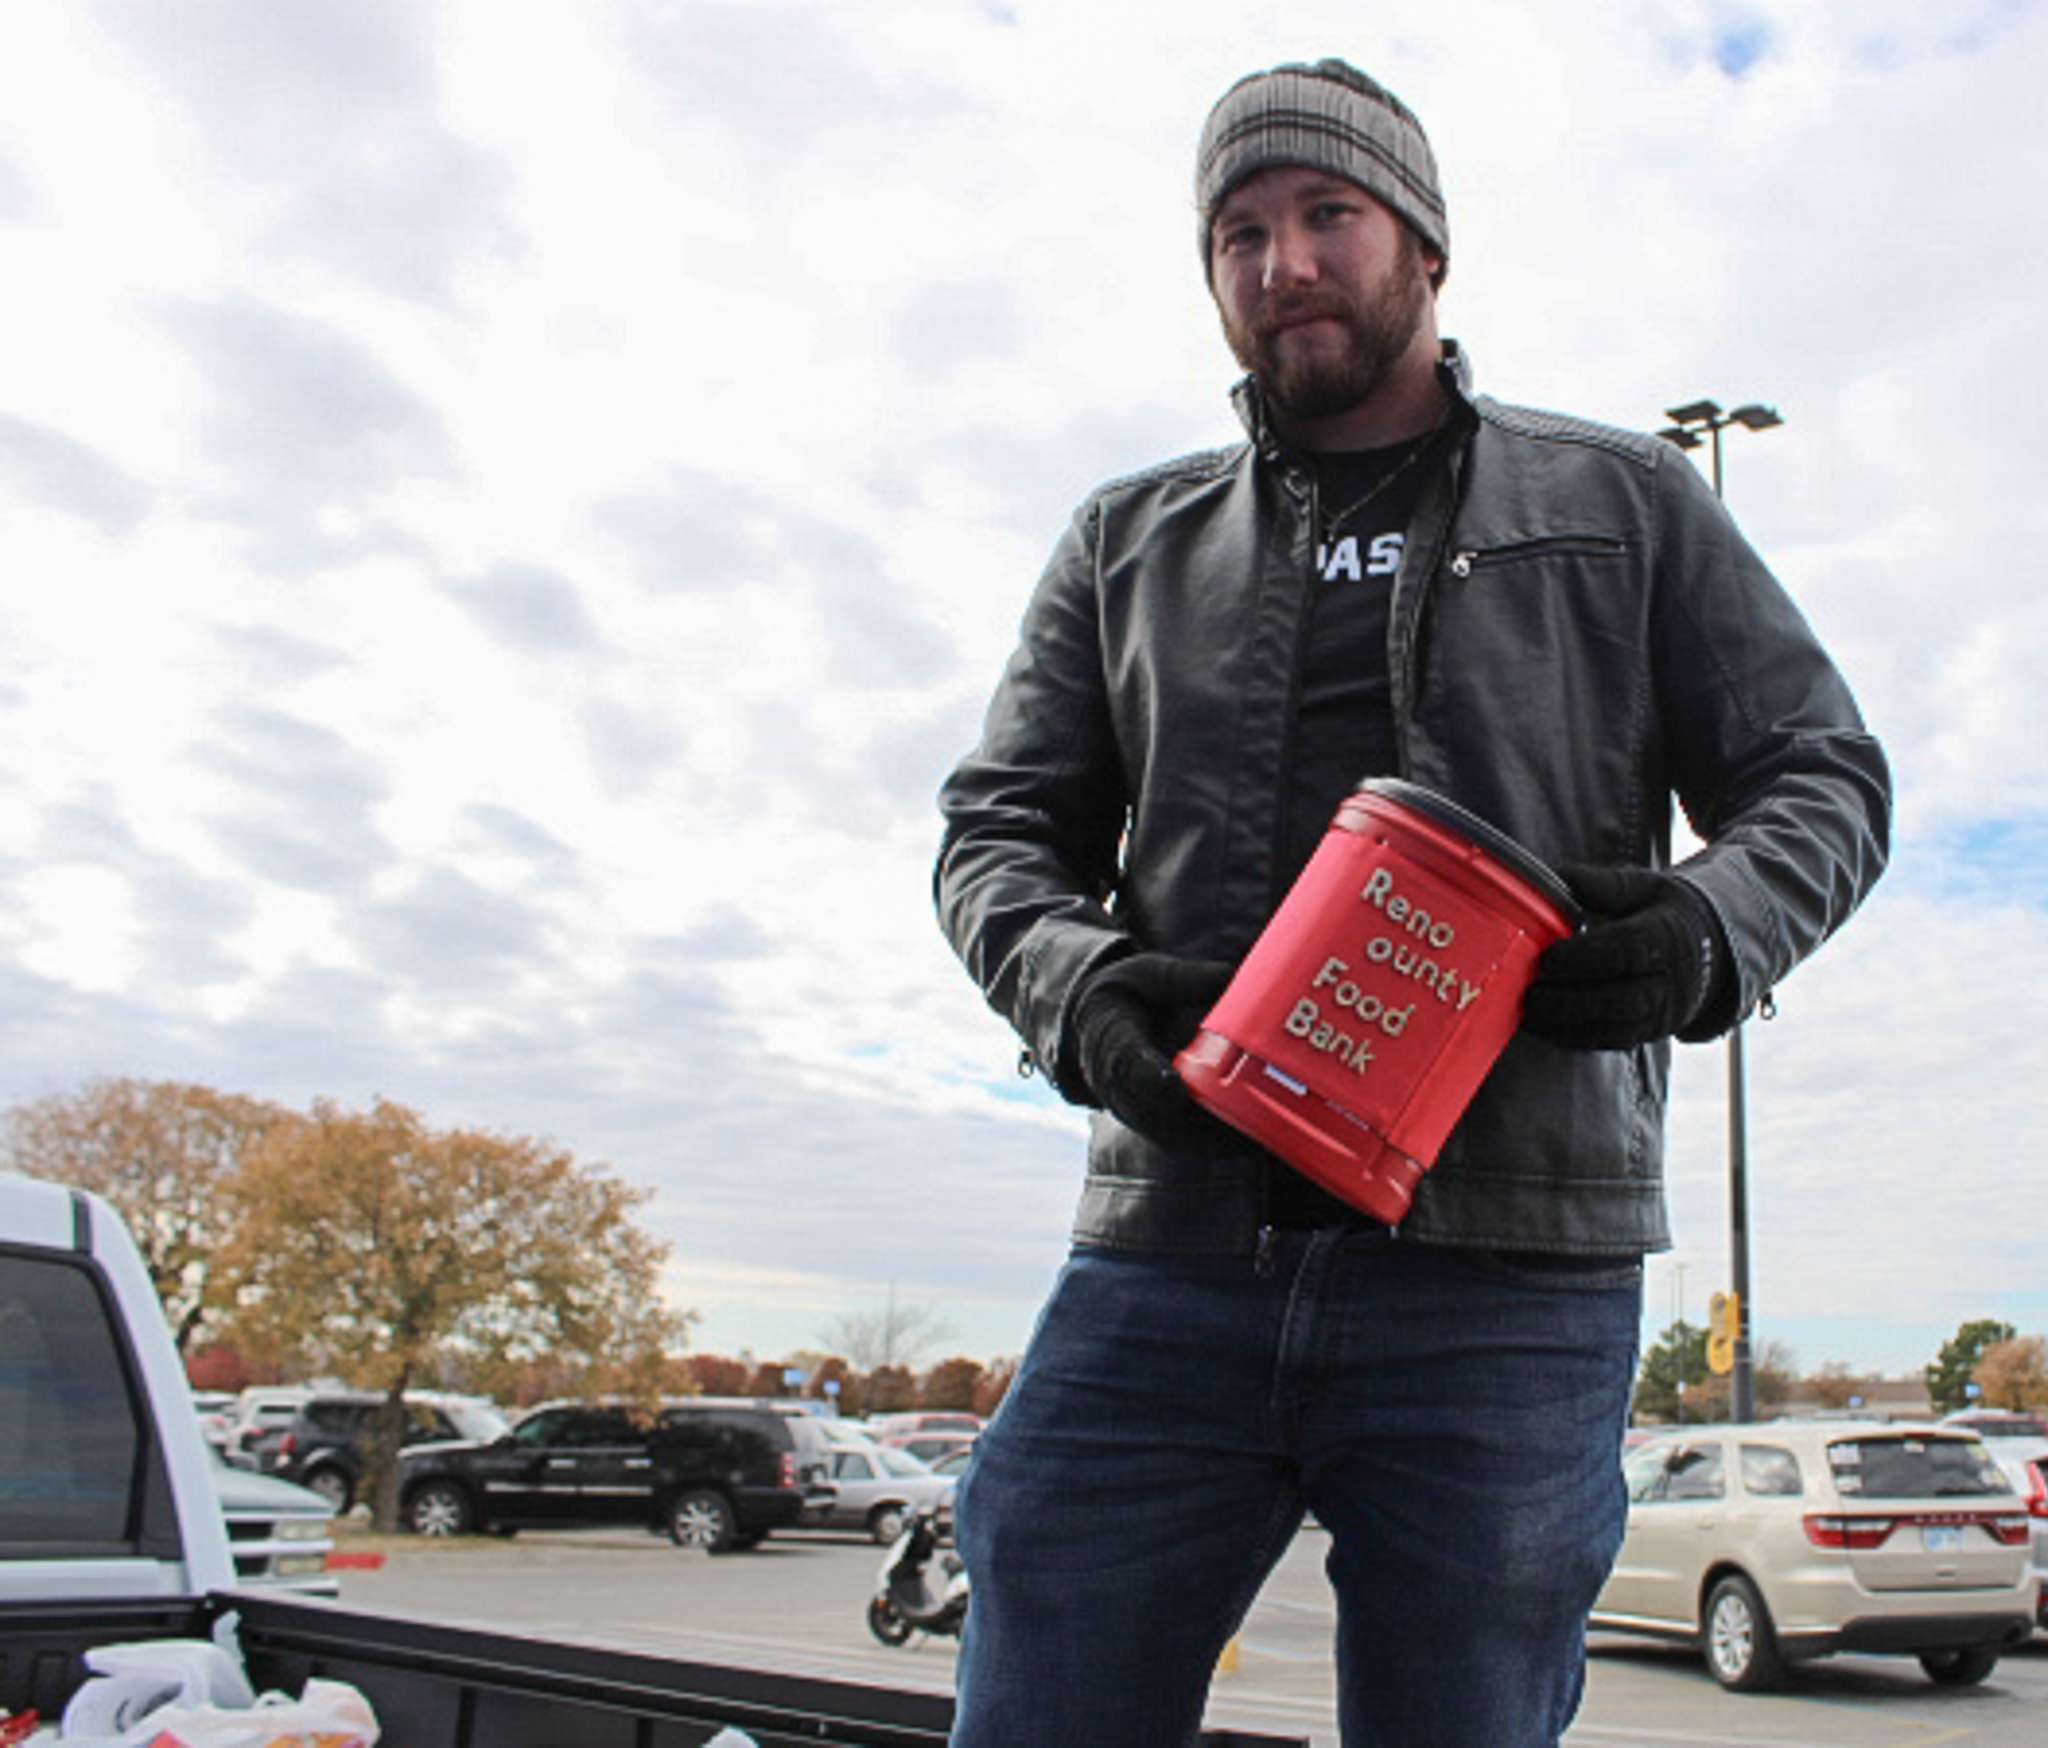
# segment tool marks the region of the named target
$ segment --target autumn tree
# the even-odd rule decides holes
[[[843,1357],[834,1355],[823,1358],[812,1370],[803,1392],[809,1398],[836,1402],[840,1414],[857,1417],[863,1412],[859,1382],[848,1361]]]
[[[542,1357],[576,1362],[559,1376],[581,1389],[657,1393],[670,1349],[680,1346],[689,1318],[662,1305],[656,1285],[665,1250],[632,1222],[646,1195],[547,1142],[470,1130],[433,1131],[413,1110],[382,1100],[360,1115],[323,1100],[308,1117],[275,1126],[247,1159],[232,1186],[233,1234],[219,1262],[238,1341],[257,1352],[291,1349],[385,1398],[369,1463],[369,1495],[379,1528],[395,1527],[403,1393],[433,1373],[440,1354],[458,1352],[469,1375],[486,1382],[511,1379]]]
[[[983,1368],[979,1362],[967,1357],[953,1357],[932,1368],[924,1377],[920,1393],[921,1405],[927,1409],[972,1411]]]
[[[2048,1338],[2037,1336],[2005,1339],[1986,1348],[1975,1369],[1974,1378],[1981,1390],[1981,1401],[1984,1406],[2012,1410],[2027,1410],[2048,1407]]]
[[[55,1095],[12,1107],[5,1119],[5,1149],[13,1170],[97,1193],[115,1207],[137,1242],[180,1354],[187,1352],[207,1321],[216,1257],[224,1238],[225,1192],[256,1144],[288,1113],[278,1106],[196,1085],[128,1079],[100,1079],[71,1094]]]
[[[1806,1389],[1820,1408],[1840,1411],[1854,1405],[1857,1397],[1867,1401],[1872,1392],[1874,1381],[1869,1375],[1855,1371],[1843,1361],[1832,1360],[1823,1363],[1806,1379]]]
[[[413,1381],[413,1387],[433,1387],[491,1396],[510,1407],[525,1410],[544,1402],[584,1395],[592,1390],[590,1357],[563,1349],[534,1354],[518,1360],[498,1359],[480,1363],[444,1349],[435,1356],[438,1363]],[[679,1366],[674,1377],[656,1377],[651,1368],[637,1374],[635,1394],[649,1397],[691,1394],[686,1374]]]
[[[1999,1343],[2013,1340],[2018,1332],[2012,1324],[1989,1318],[1964,1322],[1953,1337],[1941,1347],[1934,1362],[1924,1369],[1929,1397],[1937,1413],[1962,1409],[1969,1401],[1968,1385],[1974,1381],[1976,1369],[1986,1350]]]
[[[784,1395],[788,1388],[784,1379],[785,1365],[779,1361],[758,1361],[745,1383],[743,1394],[771,1400]]]
[[[1733,1373],[1715,1374],[1706,1364],[1707,1339],[1700,1331],[1697,1348],[1698,1368],[1687,1371],[1681,1418],[1688,1423],[1724,1423],[1734,1420]],[[1783,1342],[1767,1341],[1754,1347],[1751,1358],[1754,1413],[1760,1420],[1782,1411],[1791,1395],[1796,1381],[1793,1353]]]
[[[234,1346],[221,1342],[206,1342],[189,1349],[186,1358],[186,1379],[194,1391],[220,1391],[234,1393],[250,1386],[285,1382],[281,1367],[274,1362],[265,1366],[253,1366]]]
[[[916,1405],[917,1388],[915,1376],[906,1368],[899,1366],[877,1367],[865,1377],[864,1384],[866,1412],[871,1415],[896,1412],[911,1409]]]
[[[745,1394],[750,1370],[744,1362],[724,1355],[697,1354],[689,1357],[686,1364],[697,1393],[718,1396],[732,1396]]]
[[[986,1419],[992,1417],[1006,1396],[1017,1374],[1018,1363],[1014,1358],[994,1359],[984,1370],[976,1390],[972,1410]]]

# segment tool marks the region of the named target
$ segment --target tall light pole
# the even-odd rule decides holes
[[[1751,1421],[1756,1413],[1751,1338],[1752,1319],[1749,1274],[1745,1082],[1742,1026],[1738,1024],[1728,1034],[1727,1083],[1731,1281],[1736,1310],[1731,1415],[1736,1422]],[[1712,484],[1717,498],[1723,497],[1722,431],[1733,424],[1757,433],[1782,425],[1783,419],[1774,408],[1752,402],[1725,413],[1716,401],[1703,399],[1665,410],[1672,424],[1658,434],[1683,449],[1696,449],[1705,437],[1711,440]]]

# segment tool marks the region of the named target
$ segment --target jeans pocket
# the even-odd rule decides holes
[[[1598,1255],[1594,1256],[1512,1250],[1459,1248],[1448,1252],[1459,1264],[1498,1284],[1534,1290],[1579,1291],[1607,1291],[1641,1286],[1644,1265],[1637,1256]]]

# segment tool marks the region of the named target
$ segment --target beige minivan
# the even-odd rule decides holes
[[[2025,1642],[2032,1630],[2029,1525],[2024,1505],[1976,1435],[1958,1429],[1868,1422],[1780,1422],[1681,1429],[1629,1452],[1622,1463],[1630,1500],[1625,1541],[1593,1613],[1591,1626],[1698,1643],[1713,1676],[1730,1690],[1755,1691],[1780,1681],[1788,1664],[1846,1650],[1917,1655],[1931,1679],[1962,1686],[1989,1676],[2001,1650]]]

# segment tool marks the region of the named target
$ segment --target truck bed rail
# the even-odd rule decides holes
[[[393,1748],[699,1748],[719,1727],[735,1726],[770,1748],[944,1748],[954,1711],[950,1696],[717,1665],[346,1611],[325,1605],[237,1593],[228,1603],[240,1617],[239,1638],[257,1684],[297,1691],[309,1675],[347,1681],[367,1695]],[[1204,1748],[1306,1748],[1305,1738],[1211,1731],[1199,1739]]]

